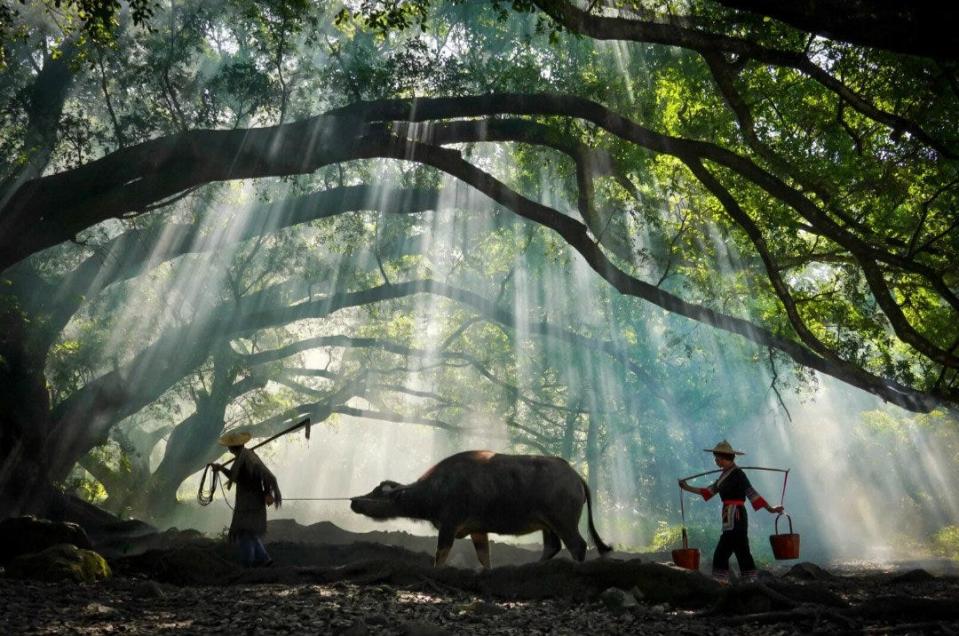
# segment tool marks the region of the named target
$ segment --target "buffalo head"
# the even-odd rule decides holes
[[[351,498],[351,511],[379,520],[384,520],[404,516],[400,503],[402,493],[405,488],[399,483],[392,481],[383,481],[370,492],[364,495]]]

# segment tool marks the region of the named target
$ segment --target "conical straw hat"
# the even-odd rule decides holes
[[[723,440],[711,449],[702,449],[706,452],[735,455],[744,455],[745,453],[734,449],[728,441]]]
[[[244,431],[240,432],[232,431],[221,436],[218,441],[220,445],[228,447],[237,446],[242,446],[248,442],[252,437],[251,433]]]

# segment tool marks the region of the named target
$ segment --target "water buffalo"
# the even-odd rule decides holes
[[[479,560],[485,569],[490,567],[488,533],[520,535],[542,530],[544,547],[541,561],[549,560],[560,550],[562,541],[576,560],[584,561],[587,546],[578,529],[583,503],[587,505],[589,533],[601,555],[612,550],[600,538],[593,524],[590,493],[586,482],[560,457],[500,454],[489,451],[468,451],[453,455],[439,462],[413,483],[405,485],[392,481],[384,481],[368,494],[352,498],[351,510],[377,520],[400,517],[427,520],[440,530],[434,564],[438,567],[444,563],[455,538],[471,537]]]

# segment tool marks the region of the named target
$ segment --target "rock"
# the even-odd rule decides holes
[[[148,598],[161,598],[167,595],[166,594],[157,582],[149,580],[145,580],[138,583],[135,588],[138,596]]]
[[[630,591],[633,597],[638,601],[642,601],[645,599],[645,595],[638,587],[634,586]]]
[[[479,600],[475,600],[463,607],[463,613],[475,616],[490,616],[504,613],[506,610],[498,605]]]
[[[218,585],[234,579],[243,573],[243,569],[238,565],[222,557],[215,551],[190,546],[166,550],[151,550],[139,555],[121,558],[114,561],[119,572],[129,575],[133,574],[144,575],[156,581],[177,585]]]
[[[819,582],[808,582],[798,583],[783,579],[775,579],[763,583],[764,586],[796,602],[820,605],[837,608],[845,608],[850,605],[844,598],[830,590],[827,586]]]
[[[599,598],[608,609],[619,611],[635,607],[639,604],[634,595],[617,588],[608,588],[601,593]]]
[[[400,624],[400,634],[403,636],[449,636],[450,632],[437,625],[418,621],[408,621]]]
[[[350,626],[339,632],[338,631],[339,636],[365,636],[369,634],[369,630],[366,623],[362,620],[356,619]]]
[[[794,578],[805,580],[815,580],[819,581],[833,579],[834,576],[814,563],[808,562],[803,562],[793,566],[784,576]]]
[[[92,549],[92,545],[88,536],[78,524],[64,522],[55,522],[30,516],[23,516],[4,519],[0,524],[0,564],[8,563],[17,556],[40,553],[53,546],[61,544],[70,544],[82,549]]]
[[[917,583],[931,581],[935,580],[937,578],[924,569],[914,569],[898,575],[890,579],[889,583],[895,584],[906,583]]]
[[[87,605],[82,609],[81,614],[87,617],[92,617],[98,619],[108,618],[113,617],[119,614],[118,610],[109,606],[94,602]]]
[[[369,625],[380,626],[390,624],[390,619],[383,614],[375,613],[366,617],[365,620],[366,624]]]
[[[70,544],[59,544],[35,554],[16,557],[7,567],[7,575],[13,578],[52,581],[68,580],[90,583],[111,577],[111,570],[105,559],[94,551],[80,549]]]

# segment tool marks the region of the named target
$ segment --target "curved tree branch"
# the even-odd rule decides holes
[[[947,158],[954,159],[959,158],[959,154],[925,131],[918,123],[876,107],[811,60],[805,53],[770,48],[749,40],[689,28],[675,24],[666,24],[625,18],[596,16],[582,10],[566,0],[533,0],[537,6],[565,28],[598,40],[628,40],[681,47],[693,50],[703,55],[713,52],[731,54],[760,63],[795,69],[834,93],[860,113],[895,130],[908,132],[923,143]]]

